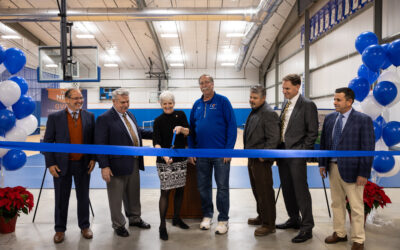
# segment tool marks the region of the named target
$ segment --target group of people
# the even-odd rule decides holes
[[[48,118],[44,142],[56,143],[119,145],[141,147],[143,139],[152,139],[155,148],[178,148],[233,149],[236,141],[237,127],[235,115],[230,100],[214,91],[214,79],[206,74],[199,77],[199,86],[203,96],[194,103],[188,122],[184,112],[174,110],[175,100],[172,92],[166,91],[160,95],[160,103],[163,113],[155,119],[152,131],[139,128],[134,116],[129,110],[129,92],[121,87],[112,93],[113,107],[97,118],[96,123],[93,114],[82,109],[83,97],[79,89],[68,89],[65,93],[66,109],[52,114]],[[93,237],[89,221],[89,188],[90,174],[97,160],[101,169],[102,177],[106,183],[112,226],[118,236],[127,237],[129,233],[125,226],[127,216],[129,225],[147,229],[151,226],[141,219],[140,190],[140,180],[139,169],[144,170],[143,156],[105,155],[90,155],[69,153],[54,153],[46,152],[46,165],[54,178],[55,198],[55,228],[54,243],[64,241],[72,176],[75,182],[78,208],[78,222],[83,237],[89,239]],[[247,219],[249,225],[258,225],[254,233],[257,237],[274,233],[276,229],[299,229],[298,234],[292,239],[293,243],[304,242],[312,238],[313,221],[312,202],[307,181],[307,158],[248,158],[248,170],[252,189],[256,202],[257,217]],[[243,136],[244,149],[271,149],[294,150],[313,149],[318,135],[318,116],[316,104],[300,94],[301,78],[294,73],[283,77],[282,88],[285,99],[280,116],[266,103],[266,89],[259,85],[251,87],[249,102],[252,110],[247,119]],[[159,232],[161,240],[169,240],[165,221],[170,191],[175,188],[173,225],[185,229],[190,228],[179,216],[182,203],[188,162],[195,164],[203,217],[199,229],[209,230],[213,222],[214,208],[212,200],[212,177],[213,171],[217,187],[216,205],[219,212],[215,234],[226,234],[229,227],[229,178],[231,158],[218,158],[172,157],[158,157],[156,162],[160,183],[161,193],[159,202],[160,222]],[[345,196],[351,205],[351,229],[352,249],[362,249],[365,239],[363,201],[363,189],[371,170],[372,157],[320,158],[320,173],[324,179],[329,172],[332,201],[334,232],[324,240],[328,244],[347,241],[345,225]],[[335,112],[327,116],[323,125],[320,148],[326,150],[374,150],[374,132],[371,118],[353,109],[354,93],[350,88],[340,88],[335,91],[334,100]],[[278,166],[285,206],[289,219],[281,224],[276,224],[275,198],[271,168],[275,159]],[[121,213],[123,204],[125,214]]]

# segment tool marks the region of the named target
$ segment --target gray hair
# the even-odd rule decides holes
[[[119,94],[120,95],[123,96],[129,96],[129,91],[127,89],[123,88],[119,88],[115,90],[112,93],[112,100],[114,100],[118,99]]]
[[[162,103],[162,101],[167,100],[171,100],[174,104],[175,102],[174,94],[170,91],[166,90],[167,91],[164,91],[160,94],[159,99],[160,103]]]
[[[259,94],[261,97],[265,97],[266,95],[266,88],[258,84],[259,85],[255,85],[250,88],[250,92],[253,93]]]
[[[209,82],[214,83],[214,81],[213,77],[207,74],[202,74],[198,79],[199,84],[200,84],[200,80],[202,77],[206,77],[211,81]]]

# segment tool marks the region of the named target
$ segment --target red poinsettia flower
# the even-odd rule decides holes
[[[8,187],[4,188],[0,188],[0,216],[4,217],[6,222],[16,216],[19,216],[21,212],[28,214],[34,206],[34,200],[33,195],[22,186],[18,186],[13,188]]]
[[[384,192],[382,187],[372,182],[368,181],[364,188],[363,198],[364,204],[364,211],[365,215],[369,214],[373,208],[383,207],[387,205],[387,203],[391,203],[391,201],[389,197]],[[350,212],[350,205],[346,196],[346,207],[349,212]]]

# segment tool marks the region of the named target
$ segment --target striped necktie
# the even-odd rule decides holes
[[[135,133],[131,124],[128,120],[126,116],[126,113],[122,115],[125,123],[127,126],[132,139],[133,143],[134,146],[138,146],[139,145],[137,135],[136,137],[136,133]]]

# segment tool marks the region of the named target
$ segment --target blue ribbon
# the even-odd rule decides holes
[[[78,144],[44,143],[24,142],[2,141],[0,143],[0,148],[14,149],[47,152],[78,153],[91,154],[114,155],[168,156],[173,157],[197,157],[220,158],[224,157],[231,158],[305,158],[328,157],[360,157],[380,155],[400,155],[400,151],[339,151],[317,150],[280,150],[276,149],[272,150],[258,149],[248,149],[244,150],[230,149],[177,149],[153,148],[126,146],[104,145]]]
[[[173,138],[171,144],[171,149],[174,148],[175,141],[176,135],[176,131],[174,131],[173,134]]]

